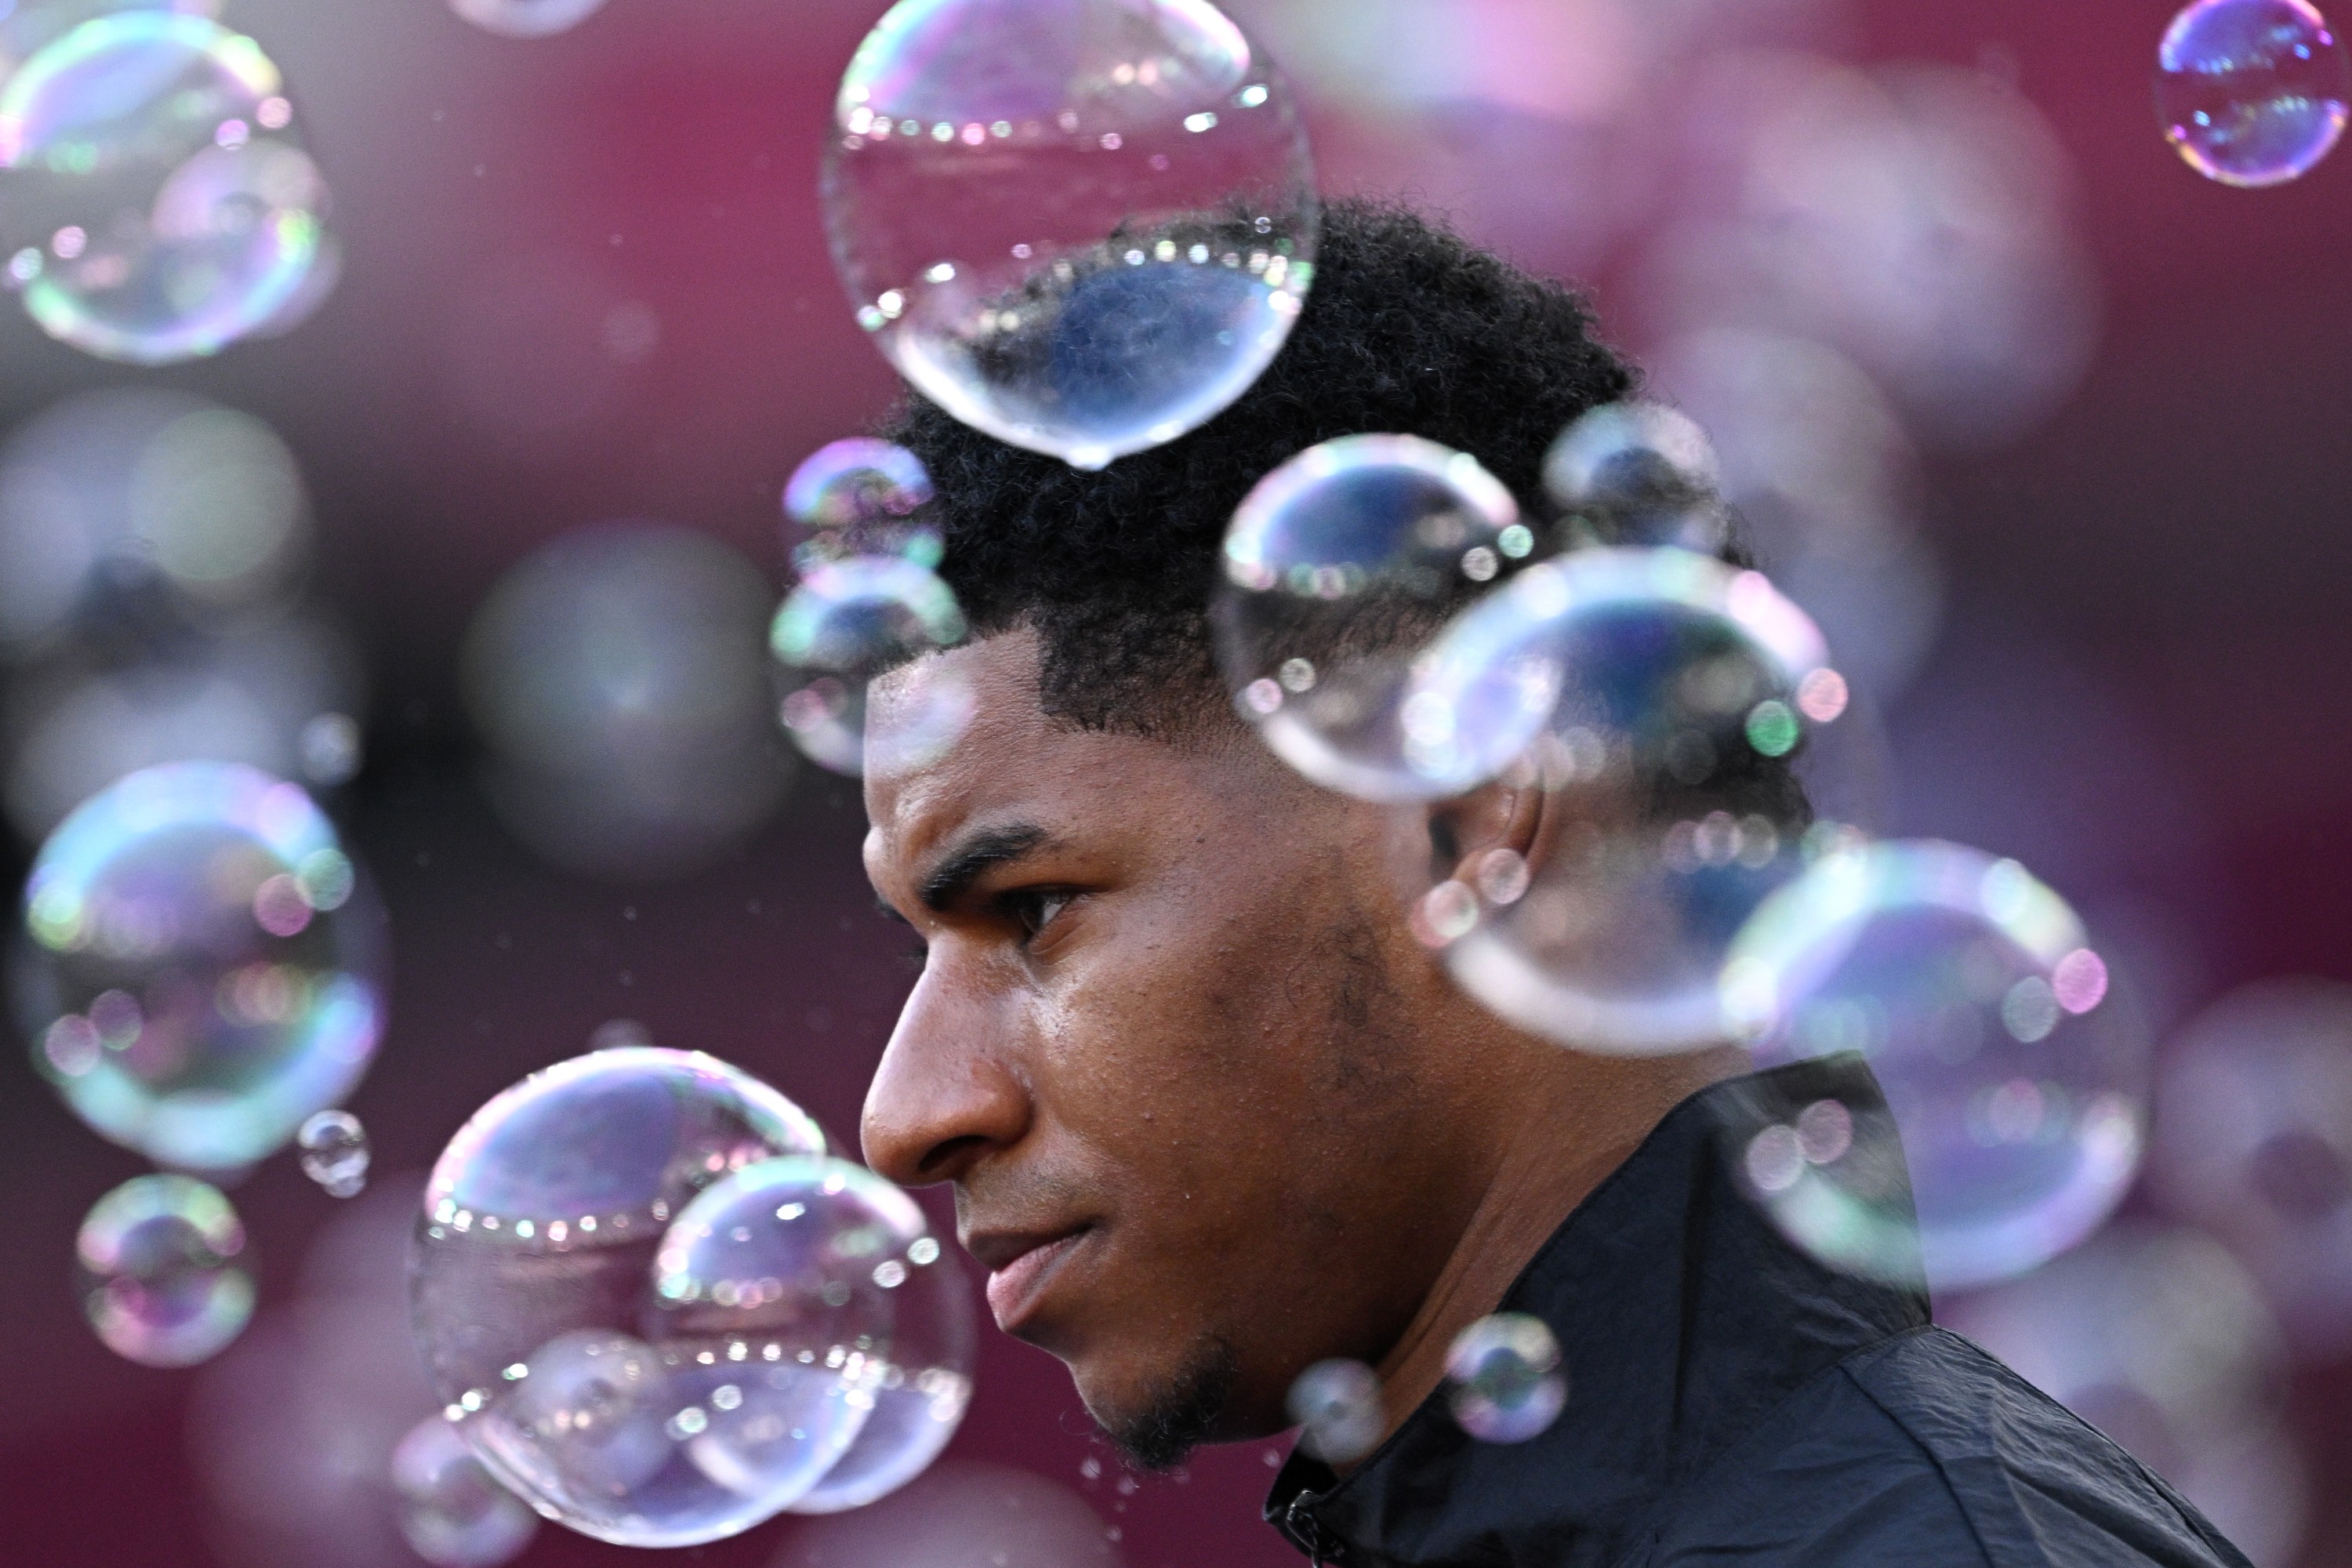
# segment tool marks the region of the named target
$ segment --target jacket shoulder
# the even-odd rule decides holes
[[[1811,1380],[1672,1500],[1641,1568],[2250,1568],[2245,1560],[2185,1501],[2121,1449],[1968,1342],[1942,1329],[1916,1330],[1858,1352]]]

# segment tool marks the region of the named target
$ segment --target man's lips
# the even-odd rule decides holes
[[[1092,1226],[1081,1226],[1055,1232],[985,1232],[973,1235],[966,1244],[972,1256],[991,1270],[986,1284],[987,1300],[999,1328],[1008,1333],[1030,1314],[1046,1284],[1080,1243],[1092,1234]]]

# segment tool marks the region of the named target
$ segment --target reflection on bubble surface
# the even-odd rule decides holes
[[[839,89],[824,187],[833,251],[861,322],[903,374],[953,416],[1002,439],[1093,468],[1201,425],[1247,389],[1286,340],[1310,283],[1319,217],[1307,142],[1288,86],[1228,17],[1203,0],[901,0],[862,45]]]
[[[225,1196],[205,1183],[175,1174],[136,1177],[100,1199],[84,1221],[75,1244],[86,1314],[101,1341],[124,1358],[157,1368],[185,1366],[206,1361],[235,1339],[251,1316],[255,1289],[245,1267],[246,1239],[241,1222]]]
[[[1537,542],[1507,489],[1472,458],[1417,437],[1373,435],[1342,437],[1297,455],[1258,483],[1237,510],[1224,540],[1215,615],[1219,658],[1239,710],[1279,756],[1317,784],[1366,799],[1401,801],[1453,794],[1452,779],[1433,780],[1416,766],[1400,700],[1413,657],[1452,611],[1533,553]]]
[[[1287,1395],[1288,1414],[1302,1429],[1300,1447],[1311,1456],[1334,1464],[1349,1464],[1369,1455],[1381,1442],[1385,1426],[1379,1379],[1370,1367],[1353,1360],[1335,1359],[1317,1362],[1304,1370],[1294,1382]]]
[[[539,1520],[518,1498],[499,1486],[444,1417],[436,1415],[420,1421],[393,1451],[390,1479],[399,1500],[399,1522],[403,1535],[418,1556],[437,1568],[497,1568],[520,1554],[536,1534]]]
[[[796,1457],[846,1446],[861,1411],[847,1397],[870,1370],[860,1346],[818,1345],[797,1311],[807,1303],[755,1276],[759,1302],[747,1306],[742,1279],[695,1275],[696,1240],[727,1249],[752,1246],[751,1234],[669,1237],[701,1194],[740,1193],[730,1178],[784,1155],[823,1153],[823,1131],[786,1099],[739,1070],[700,1055],[635,1046],[593,1053],[535,1074],[478,1110],[436,1163],[419,1226],[413,1289],[418,1341],[450,1421],[497,1476],[542,1512],[586,1533],[625,1544],[677,1545],[724,1538],[773,1514],[817,1478]],[[683,1269],[662,1262],[683,1249]]]
[[[1901,1223],[1899,1185],[1882,1166],[1907,1158],[1928,1278],[1939,1289],[1962,1289],[2030,1269],[2078,1242],[2110,1213],[2138,1168],[2147,1068],[2146,1043],[2071,908],[2017,864],[1953,846],[1925,841],[1866,846],[1827,856],[1765,901],[1734,942],[1724,965],[1725,1006],[1763,1066],[1850,1049],[1867,1055],[1900,1132],[1900,1148],[1858,1109],[1828,1100],[1755,1135],[1741,1157],[1751,1191],[1795,1238],[1839,1267],[1906,1278],[1912,1265]]]
[[[283,1144],[308,1116],[348,1094],[371,1061],[383,1021],[382,917],[329,822],[299,788],[233,763],[172,763],[131,775],[77,809],[41,848],[26,888],[24,944],[15,969],[14,999],[40,1068],[80,1117],[103,1134],[163,1162],[202,1170],[249,1164]]]
[[[2294,180],[2310,170],[2334,148],[2352,110],[2352,59],[2318,10],[2303,0],[2198,0],[2177,16],[2159,44],[2156,86],[2158,111],[2168,138],[2190,167],[2221,183],[2242,187],[2266,187]]]
[[[1566,429],[1547,456],[1543,479],[1553,500],[1598,542],[1622,545],[1667,545],[1710,554],[1724,545],[1729,522],[1721,500],[1722,476],[1708,437],[1693,419],[1675,408],[1653,403],[1623,403],[1597,407]]]
[[[771,628],[770,646],[782,671],[782,722],[801,752],[830,770],[849,774],[923,765],[943,754],[961,737],[973,712],[975,698],[960,672],[919,657],[961,641],[967,626],[953,593],[933,572],[917,561],[892,556],[862,556],[814,566],[781,607]],[[906,667],[884,723],[868,724],[867,691],[878,674]]]
[[[102,357],[152,365],[208,354],[273,321],[296,299],[319,255],[327,194],[319,172],[289,135],[293,113],[278,69],[254,41],[202,16],[149,8],[97,17],[40,48],[0,89],[0,163],[9,200],[0,211],[0,243],[27,312],[49,335]]]
[[[1448,1402],[1457,1422],[1473,1436],[1493,1443],[1525,1442],[1548,1429],[1564,1408],[1568,1394],[1566,1378],[1559,1373],[1560,1352],[1556,1337],[1540,1319],[1519,1313],[1498,1313],[1474,1323],[1456,1337],[1447,1354]]]

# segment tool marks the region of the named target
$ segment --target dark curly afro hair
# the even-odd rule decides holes
[[[1048,713],[1081,727],[1159,733],[1232,710],[1214,669],[1208,611],[1219,548],[1232,513],[1258,479],[1300,451],[1337,437],[1362,433],[1412,433],[1474,455],[1537,515],[1543,455],[1563,427],[1589,409],[1628,395],[1630,368],[1595,339],[1586,304],[1560,285],[1532,278],[1408,211],[1356,200],[1328,207],[1313,289],[1286,345],[1251,390],[1200,430],[1092,473],[1002,443],[960,424],[927,400],[910,396],[882,434],[914,451],[932,476],[947,551],[942,571],[980,637],[1029,626],[1042,640],[1042,697]]]

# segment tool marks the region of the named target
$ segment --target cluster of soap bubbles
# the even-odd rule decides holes
[[[997,437],[1092,469],[1195,428],[1245,392],[1286,341],[1311,284],[1320,216],[1307,141],[1290,86],[1245,34],[1208,0],[1065,0],[1017,6],[1000,0],[901,0],[865,40],[839,87],[823,187],[833,253],[861,324],[913,385],[957,417]]]
[[[2277,185],[2303,176],[2335,147],[2352,111],[2352,58],[2319,11],[2305,0],[2198,0],[2177,16],[2158,45],[2158,109],[2167,137],[2190,167],[2221,184],[2252,189]]]
[[[258,44],[194,8],[150,6],[95,15],[36,48],[0,85],[0,253],[6,256],[5,278],[34,321],[52,337],[104,358],[152,366],[210,354],[242,338],[287,330],[314,308],[336,265],[324,226],[329,203],[325,182],[301,145],[295,110],[278,68]]]
[[[785,489],[786,542],[801,580],[775,615],[769,637],[779,676],[778,713],[786,733],[803,753],[833,772],[849,774],[923,765],[952,748],[972,715],[976,698],[961,673],[923,657],[960,643],[968,628],[953,592],[933,569],[942,557],[943,541],[930,512],[933,487],[919,460],[903,447],[866,437],[827,444],[799,467]],[[898,670],[888,700],[878,711],[869,711],[868,690],[879,676]]]
[[[543,1513],[599,1539],[644,1546],[677,1546],[727,1537],[786,1509],[822,1513],[867,1503],[919,1473],[953,1435],[970,1396],[972,1348],[968,1300],[956,1269],[909,1197],[856,1165],[826,1155],[824,1133],[789,1100],[741,1072],[700,1054],[623,1046],[549,1068],[491,1100],[453,1139],[432,1173],[416,1234],[414,1297],[417,1340],[452,1427],[499,1479]]]

